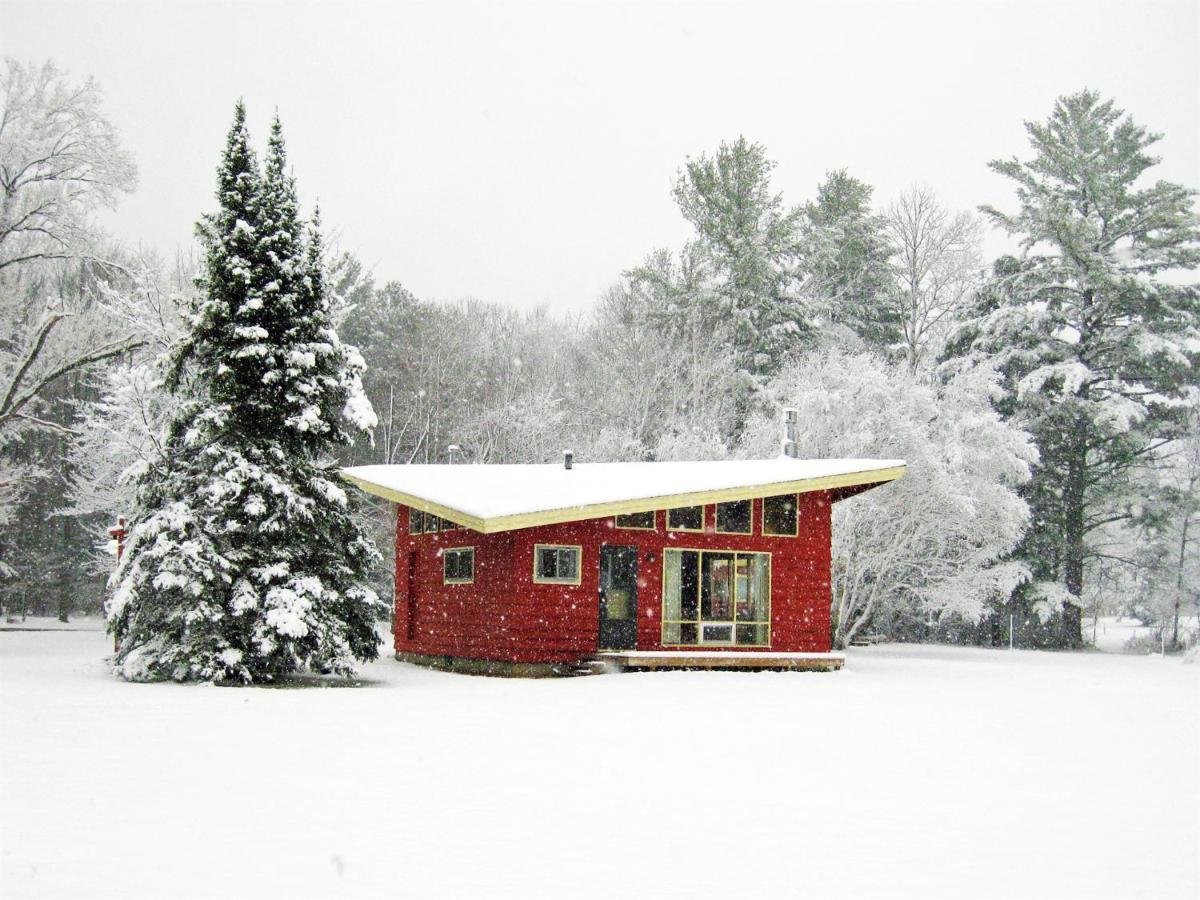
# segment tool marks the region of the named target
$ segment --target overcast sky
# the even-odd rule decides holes
[[[1200,187],[1200,2],[1040,2],[614,3],[69,3],[0,1],[0,51],[29,60],[53,59],[75,76],[95,75],[107,92],[108,109],[140,166],[140,188],[122,203],[110,227],[123,238],[169,252],[190,242],[196,216],[213,207],[215,169],[237,97],[246,99],[253,138],[262,147],[272,111],[279,109],[303,202],[319,200],[327,227],[383,280],[398,279],[422,298],[466,297],[579,310],[656,246],[680,246],[689,233],[670,197],[671,179],[684,160],[741,134],[764,144],[778,165],[774,184],[792,204],[809,200],[827,170],[843,167],[874,186],[881,206],[912,182],[927,182],[952,207],[1013,206],[1012,188],[985,167],[989,158],[1028,154],[1022,121],[1047,117],[1055,96],[1087,86],[1114,98],[1142,124],[1162,133],[1160,176]]]

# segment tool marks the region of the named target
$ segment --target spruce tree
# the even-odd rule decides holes
[[[373,619],[379,602],[366,583],[376,550],[352,516],[348,494],[339,484],[330,453],[375,423],[361,388],[362,358],[338,339],[323,274],[318,224],[303,229],[278,119],[274,123],[263,173],[249,144],[243,105],[238,103],[218,175],[218,211],[203,218],[197,230],[206,254],[189,333],[166,362],[166,384],[181,400],[167,434],[165,459],[142,476],[129,546],[110,609],[110,628],[117,638],[116,671],[128,678],[258,682],[306,670],[352,675],[355,660],[372,660],[379,653]]]
[[[998,365],[1007,377],[1009,392],[1000,407],[1034,435],[1041,457],[1026,491],[1034,522],[1020,550],[1039,586],[1027,597],[1065,601],[1056,643],[1080,644],[1080,608],[1088,566],[1103,551],[1092,540],[1108,524],[1133,520],[1142,504],[1136,475],[1157,464],[1164,447],[1182,432],[1186,407],[1180,402],[1200,381],[1200,296],[1195,285],[1162,274],[1200,264],[1200,228],[1192,206],[1195,191],[1163,181],[1142,187],[1143,176],[1159,161],[1147,151],[1158,139],[1093,91],[1059,98],[1047,122],[1026,124],[1034,152],[1033,159],[996,161],[990,167],[1015,182],[1019,207],[1015,214],[984,207],[983,212],[1022,242],[1022,260],[1004,259],[981,297],[978,319],[968,324],[959,350]]]

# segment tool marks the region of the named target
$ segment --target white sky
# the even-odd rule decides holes
[[[1028,155],[1022,121],[1047,117],[1056,96],[1088,86],[1114,98],[1142,124],[1164,134],[1158,176],[1200,187],[1200,2],[1020,2],[624,3],[72,3],[0,1],[0,52],[28,60],[53,59],[75,76],[94,75],[106,89],[109,110],[140,165],[140,189],[122,203],[111,227],[121,237],[169,252],[189,243],[195,218],[213,207],[215,169],[236,98],[245,97],[254,140],[262,148],[272,111],[279,108],[303,200],[320,199],[325,224],[383,280],[398,279],[421,297],[465,297],[578,310],[656,246],[680,246],[689,234],[670,197],[670,179],[685,159],[742,134],[763,144],[778,163],[774,184],[792,204],[809,200],[827,170],[843,167],[874,186],[881,204],[915,181],[928,182],[952,207],[1013,206],[1012,188],[985,167],[996,156]],[[1005,246],[993,235],[988,251]]]

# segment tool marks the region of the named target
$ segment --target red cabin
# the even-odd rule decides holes
[[[397,503],[394,646],[400,660],[499,674],[551,674],[605,667],[841,668],[842,656],[831,652],[830,611],[831,505],[841,499],[903,476],[902,460],[801,460],[783,456],[773,460],[580,464],[550,465],[377,465],[346,469],[343,476],[366,491]]]

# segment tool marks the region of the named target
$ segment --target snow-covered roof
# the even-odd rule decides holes
[[[369,493],[431,513],[484,533],[667,508],[802,492],[879,484],[902,477],[906,463],[892,459],[798,459],[782,456],[775,459],[665,462],[575,463],[569,471],[561,464],[516,465],[369,465],[342,469],[342,476]]]

